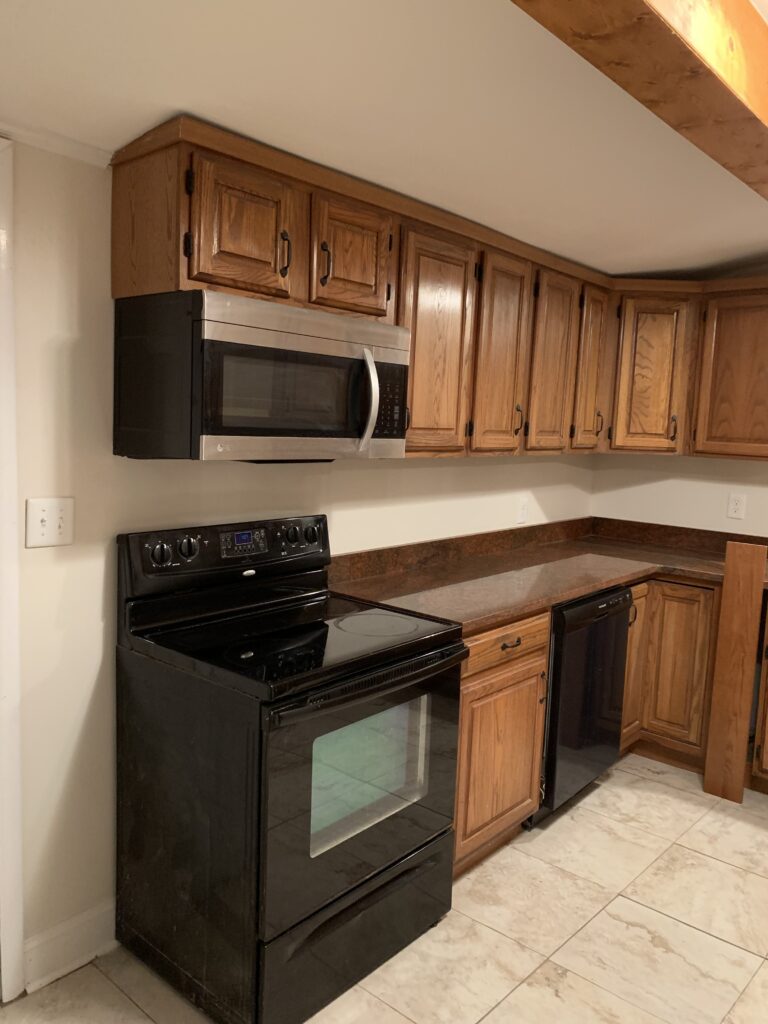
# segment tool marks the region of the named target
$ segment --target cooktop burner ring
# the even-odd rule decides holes
[[[409,619],[406,615],[378,609],[374,609],[361,613],[351,613],[340,618],[335,623],[336,628],[343,632],[353,635],[374,638],[407,636],[419,631],[420,622]]]

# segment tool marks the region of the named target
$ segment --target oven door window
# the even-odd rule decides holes
[[[310,857],[314,858],[423,798],[427,790],[427,761],[429,754],[429,694],[424,694],[406,703],[399,704],[357,723],[346,725],[318,738],[313,744],[310,843]]]
[[[205,432],[210,434],[303,437],[358,437],[362,434],[365,418],[370,402],[370,390],[362,359],[227,343],[205,342],[204,397]]]
[[[266,719],[262,765],[264,786],[260,812],[264,857],[261,865],[264,900],[259,926],[260,938],[271,939],[378,872],[398,862],[451,827],[454,812],[459,702],[459,665],[412,684],[406,681],[393,691],[365,698],[352,687],[348,699],[327,708],[308,704],[297,712]]]

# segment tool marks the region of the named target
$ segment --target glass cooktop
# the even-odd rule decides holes
[[[146,633],[146,638],[164,646],[215,666],[228,669],[260,681],[272,683],[311,673],[322,674],[350,663],[387,653],[387,661],[398,656],[400,649],[451,630],[452,626],[398,609],[370,606],[352,599],[330,594],[304,604],[272,611],[233,614],[211,621]]]

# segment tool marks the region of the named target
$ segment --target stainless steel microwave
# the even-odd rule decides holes
[[[196,290],[120,299],[115,303],[115,365],[114,454],[137,458],[173,458],[256,461],[310,461],[343,458],[397,458],[405,456],[406,410],[410,337],[408,330],[356,317],[312,310],[207,290]]]

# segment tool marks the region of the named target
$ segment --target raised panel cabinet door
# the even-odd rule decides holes
[[[701,364],[699,400],[695,447],[696,452],[727,455],[768,456],[768,292],[757,295],[713,299],[708,304]]]
[[[682,452],[687,387],[686,334],[688,303],[684,300],[650,296],[638,298],[629,297],[624,300],[618,367],[616,405],[613,439],[613,448]]]
[[[244,162],[214,155],[195,153],[193,157],[194,185],[191,200],[191,250],[188,273],[190,279],[229,286],[276,297],[307,299],[309,212],[308,195],[285,181]]]
[[[653,734],[675,740],[698,750],[703,748],[710,685],[714,598],[714,590],[687,585],[653,581],[650,585],[648,602],[646,698],[643,717],[643,729]]]
[[[526,444],[528,450],[556,451],[568,448],[574,390],[574,379],[579,330],[579,301],[581,286],[576,279],[541,269],[538,278],[538,293],[535,307],[530,386],[528,429]]]
[[[524,820],[538,809],[540,796],[540,779],[545,713],[547,657],[542,653],[522,660],[515,664],[487,671],[475,677],[462,688],[459,740],[459,769],[457,795],[456,860],[460,860],[501,833]]]
[[[600,381],[606,354],[606,333],[609,303],[609,294],[601,289],[586,284],[581,297],[581,318],[579,344],[576,368],[576,378],[573,421],[571,429],[571,447],[575,449],[592,449],[598,446],[601,434],[607,427],[607,410],[600,408]]]
[[[410,425],[407,435],[407,450],[439,453],[464,452],[469,418],[469,407],[473,346],[473,318],[475,295],[475,270],[478,254],[473,245],[445,240],[417,230],[408,230],[404,241],[403,306],[402,324],[411,330],[411,355],[409,375],[409,403]]]
[[[633,604],[630,614],[621,737],[621,749],[624,750],[638,738],[642,725],[645,669],[647,658],[647,638],[646,634],[647,604],[649,587],[647,583],[642,583],[631,588]]]
[[[390,284],[390,257],[393,241],[393,216],[388,212],[348,198],[327,193],[316,192],[312,194],[310,302],[382,317],[386,314]]]
[[[473,408],[472,451],[517,451],[522,445],[527,397],[526,391],[531,337],[530,305],[532,281],[532,265],[526,261],[491,252],[486,254],[481,291]]]

